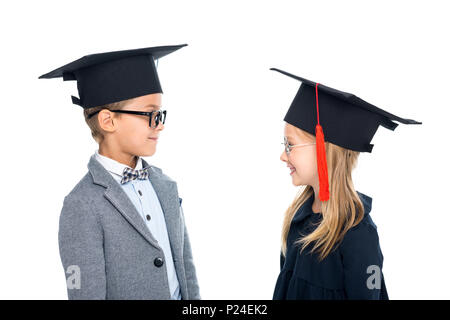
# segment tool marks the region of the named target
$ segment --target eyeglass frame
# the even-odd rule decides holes
[[[151,122],[153,113],[159,113],[159,114],[161,118],[161,113],[163,116],[164,114],[162,123],[164,124],[166,118],[167,110],[157,110],[149,112],[138,111],[132,110],[112,110],[106,109],[112,112],[119,113],[129,114],[140,115],[149,116],[149,126],[150,128],[154,128],[158,127],[159,123],[159,117],[156,121],[156,117],[155,120],[155,127],[151,127]],[[88,120],[89,119],[94,115],[105,109],[102,109],[95,112],[89,115],[88,116]]]
[[[296,147],[300,147],[313,145],[317,144],[315,142],[313,143],[306,143],[302,144],[290,145],[286,137],[284,137],[284,142],[282,143],[281,144],[285,146],[285,151],[288,156],[289,156],[292,149],[292,148]]]

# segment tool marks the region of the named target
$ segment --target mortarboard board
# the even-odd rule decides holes
[[[341,91],[294,75],[276,68],[270,68],[294,79],[301,81],[301,85],[284,118],[287,123],[306,131],[316,136],[316,145],[320,190],[319,195],[322,202],[329,199],[327,168],[324,141],[328,141],[344,148],[360,152],[371,152],[373,147],[370,143],[380,125],[393,131],[399,125],[391,120],[406,124],[422,124],[414,120],[401,118],[377,107],[361,99],[353,94]],[[319,115],[319,103],[320,105],[320,118]]]
[[[89,108],[154,93],[163,93],[156,69],[155,60],[165,56],[188,44],[164,46],[141,48],[137,49],[91,54],[85,56],[39,77],[39,79],[46,78],[54,78],[63,77],[63,81],[76,80],[79,96],[79,98],[72,96],[72,102],[84,108]]]

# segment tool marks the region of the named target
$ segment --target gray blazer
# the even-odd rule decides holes
[[[170,299],[167,271],[164,263],[160,265],[161,259],[165,260],[163,251],[149,230],[133,204],[121,187],[104,167],[92,156],[88,164],[89,171],[65,198],[60,217],[58,235],[60,256],[66,276],[68,295],[69,299]],[[158,167],[150,166],[149,178],[159,199],[164,213],[182,299],[200,299],[199,288],[192,256],[190,243],[178,194],[176,182],[164,174]],[[143,159],[143,166],[148,166],[147,162]]]

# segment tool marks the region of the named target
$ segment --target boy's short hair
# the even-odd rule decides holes
[[[113,110],[121,110],[126,105],[134,99],[124,100],[100,106],[93,107],[84,109],[84,117],[87,124],[91,131],[91,134],[95,141],[99,144],[103,141],[104,137],[103,131],[100,126],[98,120],[98,113],[89,119],[88,118],[89,115],[96,112],[104,109]],[[115,113],[115,117],[119,118],[121,117],[121,113]]]

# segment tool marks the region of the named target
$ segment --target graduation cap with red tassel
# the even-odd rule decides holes
[[[350,150],[361,152],[372,152],[373,144],[370,143],[380,125],[392,131],[399,125],[395,121],[405,124],[423,124],[411,119],[405,119],[392,114],[369,103],[352,94],[329,87],[289,73],[276,68],[271,68],[271,70],[277,71],[297,80],[301,81],[301,85],[284,118],[285,122],[316,136],[317,163],[319,179],[319,197],[321,201],[329,201],[329,187],[325,145],[325,133],[326,141]],[[319,116],[319,91],[320,93],[320,119]]]

